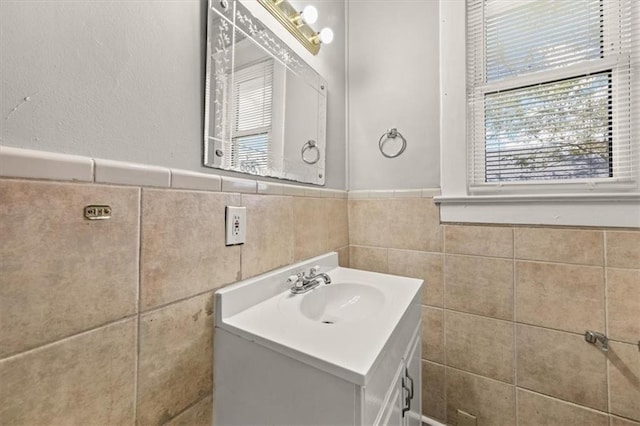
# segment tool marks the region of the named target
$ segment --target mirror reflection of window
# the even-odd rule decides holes
[[[240,2],[235,2],[235,24],[231,24],[216,8],[209,8],[207,32],[207,65],[205,91],[204,166],[232,171],[322,185],[324,181],[327,103],[327,82],[311,67],[292,51],[289,47],[243,7]],[[302,161],[301,148],[309,140],[316,141],[320,154],[319,163],[311,165]]]
[[[226,157],[226,166],[253,173],[263,172],[271,167],[270,150],[272,134],[273,87],[274,60],[270,58],[243,67],[235,71],[232,86],[233,112],[233,136],[226,151],[232,154]]]

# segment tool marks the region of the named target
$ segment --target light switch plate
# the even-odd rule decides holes
[[[246,207],[226,206],[226,245],[228,246],[246,243]]]

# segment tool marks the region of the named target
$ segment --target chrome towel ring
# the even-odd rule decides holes
[[[379,148],[383,156],[387,158],[393,158],[397,157],[402,154],[405,150],[407,146],[407,141],[399,131],[395,128],[391,128],[386,131],[379,139]],[[395,139],[396,137],[400,137],[402,141],[402,146],[397,153],[393,154],[388,154],[384,152],[384,146],[386,142],[390,139]]]
[[[319,148],[315,140],[308,140],[303,146],[301,152],[301,156],[303,161],[308,164],[316,164],[319,160],[321,155],[320,152]],[[311,160],[307,160],[305,157],[305,152],[308,150],[315,150],[316,154],[316,155],[315,159]]]

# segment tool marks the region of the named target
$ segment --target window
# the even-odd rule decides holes
[[[440,204],[441,221],[447,223],[481,223],[574,226],[640,227],[640,167],[638,127],[640,120],[639,67],[640,1],[634,0],[501,0],[440,1],[441,128],[441,195],[433,198]]]
[[[467,0],[467,176],[469,193],[475,193],[510,186],[522,191],[527,185],[570,184],[604,184],[634,181],[633,165],[637,152],[632,136],[632,93],[632,50],[635,46],[632,28],[634,0]]]
[[[273,78],[274,72],[273,59],[252,64],[235,71],[232,87],[233,111],[233,136],[227,151],[232,154],[227,157],[228,167],[238,168],[248,172],[255,172],[270,167],[270,156],[273,97]]]

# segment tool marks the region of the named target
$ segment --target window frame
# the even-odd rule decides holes
[[[633,158],[633,173],[629,180],[623,181],[566,183],[557,181],[546,183],[511,182],[492,185],[488,189],[469,188],[469,175],[472,169],[468,158],[467,135],[467,92],[466,88],[467,38],[467,6],[465,0],[440,1],[439,17],[441,23],[439,31],[441,127],[440,139],[441,175],[441,195],[433,198],[440,206],[441,221],[445,223],[528,224],[539,225],[584,226],[640,228],[640,165],[637,156]],[[629,119],[637,132],[640,117],[636,108]],[[637,66],[640,48],[637,43],[632,53],[632,63]],[[637,35],[640,12],[634,8],[634,30]],[[634,134],[631,143],[635,148],[638,144],[638,135]],[[637,88],[637,80],[632,85]]]
[[[475,39],[474,53],[480,73],[479,78],[486,83],[474,87],[474,99],[484,99],[487,94],[503,91],[515,90],[531,86],[608,72],[610,76],[612,103],[612,152],[616,153],[626,148],[630,141],[622,140],[617,136],[618,129],[629,121],[617,114],[615,106],[620,103],[618,86],[625,83],[618,69],[629,65],[629,59],[620,53],[621,47],[617,37],[617,20],[610,18],[618,15],[619,3],[610,2],[603,16],[603,46],[610,46],[603,49],[603,58],[589,60],[556,69],[542,70],[515,77],[508,77],[492,82],[486,82],[486,31],[480,31],[480,37]],[[484,102],[477,102],[475,106],[475,128],[468,130],[468,182],[470,194],[484,194],[511,193],[515,194],[559,192],[585,192],[592,191],[595,184],[601,187],[611,186],[620,189],[634,185],[635,178],[629,176],[619,176],[618,167],[619,155],[613,155],[613,176],[605,178],[587,178],[507,181],[493,182],[476,182],[473,177],[480,175],[486,176],[485,149],[486,144],[484,124]]]
[[[229,144],[229,154],[225,160],[228,167],[237,168],[242,166],[239,162],[238,154],[239,152],[239,140],[249,137],[257,137],[265,134],[268,140],[267,145],[265,164],[258,166],[267,169],[271,169],[273,159],[271,151],[273,132],[273,125],[272,121],[268,126],[259,126],[246,130],[239,130],[236,126],[237,122],[236,117],[238,113],[238,106],[235,101],[236,97],[235,91],[238,86],[238,84],[250,80],[244,79],[239,81],[235,80],[238,73],[254,68],[264,67],[266,63],[270,63],[271,69],[271,111],[274,111],[275,103],[273,89],[275,78],[275,62],[273,57],[244,64],[233,73],[233,80],[229,86],[229,98],[233,100],[233,105],[230,112],[231,116],[231,132]],[[253,170],[245,170],[248,172],[258,172]]]

